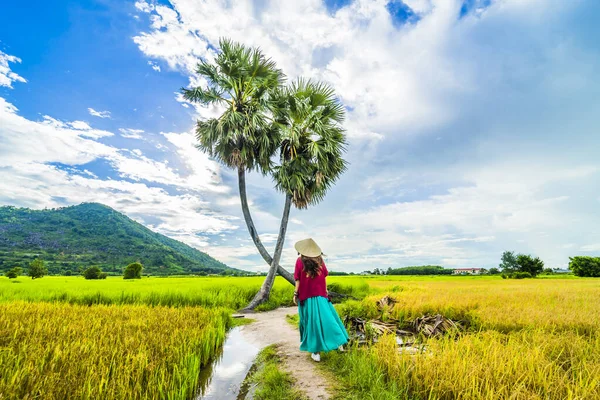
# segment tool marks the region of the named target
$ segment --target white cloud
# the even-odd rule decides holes
[[[111,118],[111,113],[108,111],[97,111],[92,108],[88,108],[88,113],[89,111],[90,115],[101,118]]]
[[[121,137],[125,138],[134,139],[143,139],[142,133],[144,133],[144,130],[138,129],[123,128],[119,128],[119,132],[121,132]]]
[[[20,63],[21,59],[15,56],[9,55],[5,53],[0,50],[0,86],[11,88],[13,82],[20,82],[24,83],[28,81],[14,72],[12,72],[9,63]]]

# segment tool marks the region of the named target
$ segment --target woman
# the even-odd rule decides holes
[[[335,309],[329,300],[326,285],[326,278],[328,272],[322,257],[322,251],[313,239],[309,238],[296,243],[295,248],[301,256],[297,259],[294,276],[295,280],[294,304],[298,304],[300,321],[300,335],[301,341],[300,350],[310,352],[313,360],[320,361],[320,352],[327,352],[338,348],[341,350],[343,345],[347,343],[348,337],[346,330]]]

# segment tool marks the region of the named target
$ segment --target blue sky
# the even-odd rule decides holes
[[[536,254],[552,267],[565,267],[569,256],[600,254],[600,162],[597,155],[600,138],[599,27],[600,5],[595,1],[523,0],[307,0],[285,3],[266,0],[226,2],[213,0],[142,1],[90,0],[2,4],[0,23],[0,203],[34,208],[57,207],[88,201],[103,202],[156,230],[196,247],[233,266],[250,270],[266,269],[249,240],[241,215],[235,175],[194,148],[193,121],[219,114],[219,109],[206,109],[183,102],[178,88],[199,82],[193,67],[200,58],[212,58],[219,36],[260,47],[281,66],[290,79],[301,76],[330,82],[349,111],[345,126],[349,139],[349,170],[321,204],[306,211],[293,210],[283,261],[291,266],[294,241],[311,235],[323,245],[332,269],[350,271],[433,263],[447,266],[496,266],[504,249]],[[283,201],[268,178],[250,176],[249,191],[256,223],[266,245],[273,247]]]

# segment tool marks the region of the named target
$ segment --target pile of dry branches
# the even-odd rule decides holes
[[[379,337],[385,334],[395,334],[397,337],[397,341],[400,346],[411,346],[418,342],[430,338],[443,336],[449,334],[456,334],[464,330],[464,324],[460,321],[454,321],[440,314],[433,315],[424,315],[413,320],[403,323],[388,317],[386,323],[380,319],[368,319],[346,316],[343,321],[349,330],[351,340],[360,344],[367,344],[376,342]],[[396,300],[388,296],[386,296],[376,302],[382,317],[389,314],[396,304]]]

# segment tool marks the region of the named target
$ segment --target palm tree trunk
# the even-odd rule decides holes
[[[283,249],[288,224],[292,198],[291,195],[287,194],[278,237],[273,258],[266,278],[259,291],[248,305],[241,311],[247,311],[252,310],[257,306],[268,300],[274,281]]]
[[[247,199],[245,177],[245,170],[242,168],[238,168],[238,180],[240,197],[244,218],[251,237],[260,254],[267,264],[271,265],[273,263],[273,259],[262,243],[254,225],[250,212]],[[279,265],[279,259],[277,262],[277,272],[292,285],[296,285],[292,274]],[[286,224],[286,230],[287,228],[287,222]]]

